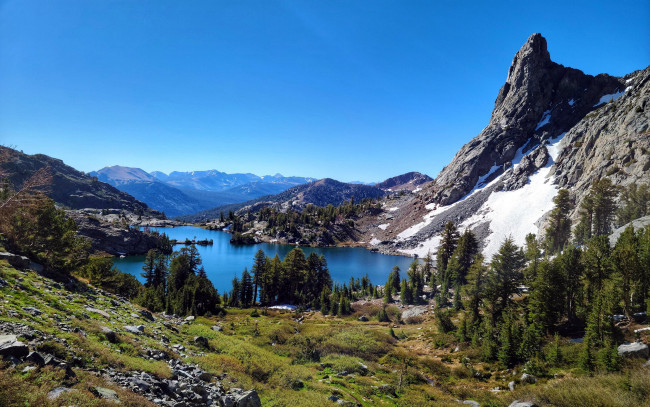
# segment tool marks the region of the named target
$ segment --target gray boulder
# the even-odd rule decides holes
[[[15,335],[0,335],[0,357],[22,358],[28,355],[29,351],[28,347],[25,343],[18,341]]]
[[[119,401],[119,399],[117,393],[113,390],[106,388],[98,386],[95,386],[90,389],[92,393],[93,393],[98,397],[109,400]]]
[[[251,390],[234,396],[237,407],[261,407],[261,401],[256,391],[255,390]]]
[[[153,322],[155,320],[152,314],[152,313],[147,310],[142,309],[139,312],[142,317],[148,320]]]
[[[137,334],[142,334],[144,330],[144,326],[140,325],[141,326],[128,325],[123,326],[124,330],[130,333]]]
[[[525,373],[521,375],[520,382],[524,383],[533,384],[537,382],[537,378],[535,376]]]
[[[536,406],[538,405],[531,401],[523,401],[515,400],[508,406],[511,407],[538,407]]]
[[[626,343],[619,345],[618,350],[618,355],[625,357],[635,357],[648,358],[650,353],[649,349],[647,344],[640,342],[636,342],[632,343]]]
[[[58,387],[52,390],[53,391],[48,392],[47,396],[48,400],[54,400],[56,399],[63,394],[74,391],[76,390],[65,387]]]
[[[33,351],[29,353],[25,359],[25,361],[26,361],[30,362],[40,367],[45,365],[45,360],[43,356],[38,352]]]
[[[103,334],[110,343],[117,343],[118,339],[116,333],[111,329],[107,327],[103,326],[101,328],[102,335]]]
[[[27,257],[14,254],[6,252],[0,252],[0,259],[7,260],[10,265],[16,268],[21,269],[25,269],[29,267],[31,261]]]

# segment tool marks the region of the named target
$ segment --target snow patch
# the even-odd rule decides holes
[[[634,76],[633,78],[627,79],[625,82],[626,84],[632,82],[635,78]]]
[[[625,91],[626,90],[619,92],[617,92],[612,94],[608,94],[604,95],[600,98],[599,102],[592,107],[595,107],[599,106],[602,104],[607,103],[611,101],[614,101],[621,97]]]
[[[496,161],[495,163],[488,172],[484,175],[479,177],[479,178],[473,190],[483,188],[481,187],[485,186],[485,182],[493,173],[497,171],[500,167],[499,165],[496,165]]]
[[[375,246],[381,243],[381,240],[377,239],[378,238],[373,238],[370,242],[371,245],[374,246]]]
[[[570,99],[568,102],[569,106],[573,106],[575,104],[575,100],[574,99]]]
[[[388,211],[393,212],[398,210],[400,208],[396,207],[392,207],[388,209]]]
[[[387,228],[390,224],[386,223],[387,224],[382,224],[377,227],[382,230],[386,230]]]
[[[515,244],[522,246],[525,242],[526,235],[530,233],[537,233],[538,229],[535,223],[546,213],[554,207],[553,199],[556,195],[558,190],[553,178],[548,176],[557,156],[560,152],[559,143],[566,133],[562,133],[557,138],[551,139],[546,147],[551,157],[546,165],[530,176],[527,184],[518,190],[493,192],[485,203],[479,209],[476,214],[462,222],[458,229],[471,228],[486,222],[490,222],[490,234],[487,238],[483,253],[487,261],[491,259],[506,238],[511,237]]]
[[[542,118],[538,123],[535,129],[535,131],[549,123],[551,118],[551,110],[548,110],[544,112]]]
[[[297,309],[297,306],[288,304],[282,304],[280,305],[276,305],[269,307],[269,309],[286,310],[293,311]]]
[[[422,189],[421,187],[417,187],[417,188],[413,190],[413,193],[416,193],[421,191]]]
[[[435,254],[439,245],[440,245],[441,237],[439,236],[435,236],[425,241],[415,248],[411,249],[400,249],[399,251],[405,254],[412,255],[416,255],[421,258],[424,258],[429,252]]]
[[[626,92],[632,89],[632,86],[629,86],[623,91]]]

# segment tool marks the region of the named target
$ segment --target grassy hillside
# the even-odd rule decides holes
[[[15,334],[34,351],[55,356],[72,368],[73,376],[59,365],[30,369],[31,363],[20,362],[16,367],[6,361],[0,371],[0,399],[8,406],[74,405],[85,406],[113,405],[97,395],[96,386],[114,390],[124,406],[144,406],[170,399],[170,406],[182,399],[162,396],[155,397],[144,389],[152,383],[178,378],[196,369],[211,378],[201,384],[205,389],[223,394],[230,388],[256,389],[264,406],[322,406],[339,399],[343,405],[450,405],[459,406],[458,400],[476,400],[483,406],[507,406],[514,400],[535,400],[539,405],[602,406],[649,405],[650,377],[640,363],[632,361],[619,373],[587,375],[561,365],[540,374],[536,384],[517,383],[514,391],[508,391],[508,382],[520,380],[521,369],[503,370],[496,365],[480,363],[471,349],[458,348],[454,335],[440,332],[431,310],[402,322],[398,317],[401,310],[393,305],[387,310],[392,322],[378,322],[376,316],[382,308],[377,301],[353,303],[355,313],[345,318],[324,317],[318,312],[297,313],[286,311],[260,310],[258,317],[249,309],[230,309],[224,317],[197,318],[191,321],[157,314],[150,317],[138,307],[116,296],[88,286],[76,279],[57,282],[30,270],[17,270],[2,259],[0,263],[0,334]],[[577,356],[580,345],[562,341],[561,349],[568,367]],[[59,387],[72,389],[53,399],[48,399],[48,393]],[[140,327],[142,332],[132,333],[127,326]],[[451,320],[459,325],[463,311]],[[358,320],[362,314],[370,318],[366,323]],[[131,380],[125,388],[116,384]]]

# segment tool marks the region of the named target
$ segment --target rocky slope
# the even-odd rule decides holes
[[[419,188],[423,185],[433,180],[432,178],[425,174],[417,172],[411,172],[393,177],[375,185],[378,188],[391,192],[397,192],[403,190],[413,191]]]
[[[506,82],[499,92],[489,124],[480,134],[464,146],[433,182],[426,184],[417,193],[384,199],[384,212],[357,222],[360,237],[368,247],[386,252],[423,256],[436,250],[439,243],[438,236],[445,223],[452,221],[462,229],[469,228],[477,234],[489,259],[505,237],[512,236],[517,244],[523,244],[526,233],[542,233],[546,215],[553,207],[552,200],[559,188],[569,188],[577,204],[572,216],[576,219],[579,205],[594,179],[609,177],[616,186],[632,183],[650,183],[649,83],[650,68],[618,78],[603,74],[594,77],[551,61],[545,40],[540,34],[533,34],[516,55],[510,68]]]
[[[20,188],[27,179],[40,169],[47,166],[50,168],[51,180],[42,190],[57,203],[71,209],[93,208],[102,209],[118,209],[146,215],[159,216],[158,212],[152,210],[144,203],[106,183],[102,182],[67,165],[60,160],[42,154],[28,155],[6,147],[0,146],[0,172],[7,175],[9,179],[16,188]]]
[[[42,154],[29,155],[4,147],[0,147],[0,174],[5,174],[16,188],[21,188],[24,182],[41,168],[49,167],[50,177],[46,178],[46,184],[38,188],[66,210],[67,215],[75,220],[78,226],[78,233],[91,241],[93,249],[111,254],[145,254],[149,249],[157,247],[157,237],[128,226],[139,223],[154,224],[162,220],[162,214],[149,208],[146,204],[104,182],[78,171],[59,160]]]
[[[0,295],[4,299],[0,311],[0,364],[6,372],[20,375],[22,385],[36,381],[39,385],[33,394],[12,394],[16,400],[2,400],[0,404],[17,405],[101,405],[124,404],[128,406],[261,406],[257,392],[243,390],[224,374],[217,375],[214,369],[210,372],[188,361],[204,357],[211,347],[207,338],[192,334],[194,317],[185,319],[174,316],[153,314],[130,303],[123,298],[85,285],[72,278],[62,278],[60,282],[44,277],[29,269],[17,270],[0,260]]]

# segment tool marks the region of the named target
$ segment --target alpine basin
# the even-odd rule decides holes
[[[171,228],[150,228],[167,234],[170,238],[182,241],[186,239],[195,240],[213,239],[213,244],[208,246],[197,246],[203,262],[203,266],[208,276],[220,293],[231,290],[233,277],[240,277],[244,268],[251,269],[254,256],[259,249],[263,250],[267,256],[274,257],[277,253],[281,259],[290,251],[298,246],[290,245],[263,243],[252,245],[234,245],[230,244],[231,235],[225,232],[208,230],[191,226],[184,226]],[[340,283],[349,283],[350,277],[360,278],[367,274],[374,285],[384,284],[393,267],[397,265],[404,274],[413,260],[407,257],[387,255],[355,247],[301,247],[307,257],[312,252],[325,256],[333,281]],[[129,256],[124,258],[114,258],[114,264],[119,270],[136,276],[139,280],[144,281],[140,275],[145,256]],[[179,250],[183,245],[176,245],[173,250]]]

